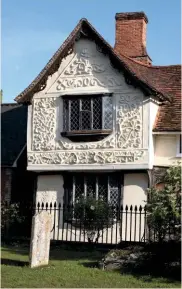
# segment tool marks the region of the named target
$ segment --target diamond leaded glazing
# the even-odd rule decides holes
[[[112,204],[115,208],[119,205],[121,198],[121,185],[120,181],[121,177],[114,173],[108,174],[90,174],[82,174],[76,173],[78,174],[73,175],[73,177],[70,176],[69,181],[67,184],[71,190],[72,191],[73,199],[73,203],[74,203],[80,199],[81,197],[101,199]]]
[[[112,96],[105,96],[101,95],[99,96],[81,97],[77,97],[69,99],[63,99],[63,121],[64,131],[90,130],[97,130],[112,129],[113,119],[113,113]]]

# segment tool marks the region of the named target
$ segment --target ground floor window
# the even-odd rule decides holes
[[[108,202],[114,206],[121,204],[122,197],[121,195],[122,189],[121,191],[122,183],[122,175],[118,173],[96,173],[98,174],[92,173],[76,173],[74,174],[67,174],[64,178],[64,203],[69,204],[74,204],[82,197],[92,197],[97,199],[101,199]]]

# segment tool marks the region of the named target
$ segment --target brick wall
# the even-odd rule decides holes
[[[135,12],[137,13],[117,13],[115,19],[116,19],[116,23],[115,48],[114,46],[115,50],[119,55],[120,53],[133,58],[137,60],[146,64],[150,64],[151,63],[150,59],[147,54],[146,47],[146,32],[148,19],[144,13],[139,13]]]

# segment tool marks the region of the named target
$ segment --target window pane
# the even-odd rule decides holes
[[[106,175],[102,175],[98,176],[98,198],[103,200],[107,202],[108,194],[108,176]]]
[[[69,129],[68,121],[69,111],[69,101],[67,100],[63,100],[63,130],[66,131]]]
[[[120,198],[119,190],[120,192],[119,187],[119,179],[117,175],[110,175],[109,178],[109,182],[110,198],[110,202],[113,206],[117,206],[119,203],[119,196]]]
[[[103,125],[104,129],[112,129],[113,121],[113,110],[112,101],[112,97],[103,97]]]
[[[87,197],[96,197],[96,176],[94,175],[89,175],[87,176],[86,177],[86,193]]]
[[[93,98],[93,129],[102,129],[102,98],[100,97],[97,97]]]
[[[91,111],[91,99],[81,99],[81,110],[86,110]]]
[[[75,100],[71,100],[71,109],[70,120],[71,124],[70,126],[71,130],[79,130],[79,100],[77,99]]]
[[[84,177],[81,175],[75,175],[74,180],[75,178],[75,202],[80,199],[80,198],[84,196]]]
[[[64,203],[67,207],[67,205],[71,205],[72,201],[73,193],[73,177],[69,175],[70,176],[64,176]]]
[[[81,129],[84,130],[90,130],[91,128],[91,112],[87,111],[82,111],[80,112],[81,118]]]

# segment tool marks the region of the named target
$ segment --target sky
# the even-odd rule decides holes
[[[3,103],[14,102],[14,98],[26,88],[44,67],[52,56],[75,27],[81,18],[87,18],[100,34],[114,47],[115,37],[115,14],[121,12],[131,12],[144,11],[148,18],[149,22],[147,26],[147,51],[153,61],[153,65],[169,65],[181,63],[180,53],[181,33],[180,29],[181,23],[181,13],[180,0],[100,0],[15,0],[2,0],[1,11],[1,88],[3,91]]]

